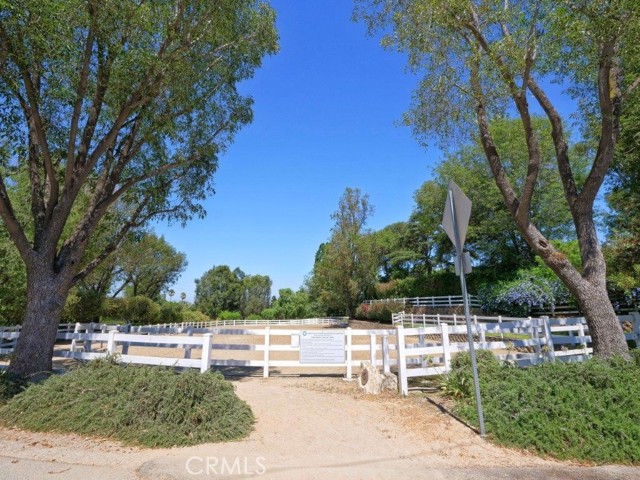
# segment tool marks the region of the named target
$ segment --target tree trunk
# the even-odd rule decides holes
[[[25,377],[52,370],[52,356],[58,328],[70,285],[61,285],[61,280],[52,273],[44,273],[37,275],[31,271],[28,277],[26,310],[22,327],[9,367],[9,372]]]
[[[586,318],[593,344],[594,354],[600,357],[608,358],[618,355],[628,358],[628,348],[621,325],[613,308],[605,286],[595,287],[585,282],[579,288],[575,296],[582,313]]]
[[[609,298],[606,286],[606,265],[596,239],[592,238],[592,246],[585,255],[583,250],[583,265],[588,265],[581,273],[573,266],[565,255],[558,251],[531,225],[527,230],[522,230],[525,238],[529,244],[543,260],[545,264],[553,270],[570,291],[576,300],[586,320],[592,340],[594,355],[606,358],[618,355],[629,359],[629,352],[622,328]]]

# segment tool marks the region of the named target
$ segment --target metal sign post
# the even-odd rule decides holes
[[[473,336],[471,326],[471,321],[465,274],[471,272],[471,266],[469,254],[463,251],[471,209],[471,202],[455,183],[450,180],[447,200],[445,204],[445,210],[442,222],[442,227],[456,247],[456,272],[460,277],[466,322],[469,347],[473,374],[476,404],[481,437],[485,437],[485,429],[477,366]]]

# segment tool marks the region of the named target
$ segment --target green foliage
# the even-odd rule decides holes
[[[23,391],[26,386],[26,382],[20,378],[16,376],[10,374],[4,371],[0,371],[0,405],[4,404],[16,395]]]
[[[200,279],[196,280],[195,305],[203,312],[213,318],[217,317],[221,311],[239,311],[243,292],[243,280],[245,276],[244,272],[238,268],[231,270],[229,266],[221,265],[213,268],[204,273]]]
[[[157,323],[160,316],[160,309],[159,305],[149,298],[142,296],[123,298],[124,307],[123,316],[129,322],[134,325],[141,325],[153,323]]]
[[[184,310],[183,306],[175,302],[160,302],[159,307],[157,318],[157,323],[178,323],[184,321]]]
[[[188,446],[202,443],[238,440],[250,434],[254,419],[250,407],[236,396],[233,385],[218,372],[201,373],[193,371],[178,373],[170,369],[154,367],[120,366],[107,361],[96,361],[62,375],[55,375],[40,384],[30,386],[0,409],[0,418],[5,425],[36,431],[68,432],[115,439],[127,444],[156,447]]]
[[[607,361],[595,358],[579,363],[549,363],[524,369],[503,365],[480,354],[478,365],[487,434],[500,444],[532,450],[561,459],[570,459],[600,463],[640,463],[640,368],[638,364],[617,359]],[[452,363],[452,371],[445,383],[447,392],[458,398],[456,410],[467,422],[478,423],[473,393],[469,355],[465,353],[457,355]]]
[[[130,235],[117,252],[116,257],[113,262],[113,269],[118,273],[113,282],[122,284],[117,290],[128,290],[131,296],[144,296],[158,300],[163,292],[175,283],[187,266],[186,255],[178,251],[161,237],[146,232],[138,235]]]
[[[162,301],[158,302],[143,296],[125,297],[110,298],[105,300],[101,320],[107,320],[117,323],[130,323],[134,325],[143,325],[159,323],[204,322],[210,321],[210,317],[203,313],[184,303]]]
[[[332,214],[334,224],[329,242],[321,246],[317,254],[312,277],[310,281],[310,290],[313,296],[329,313],[345,315],[353,317],[358,304],[372,295],[377,274],[378,262],[375,240],[365,228],[367,220],[374,213],[367,194],[362,194],[359,189],[347,188],[339,201],[338,210]]]
[[[621,119],[621,132],[614,159],[612,174],[609,179],[609,189],[607,200],[611,210],[607,220],[609,235],[605,249],[608,268],[609,280],[628,294],[640,286],[640,90],[636,89],[630,95]],[[640,65],[640,53],[636,48],[635,55],[629,55],[628,60],[636,71]]]
[[[456,399],[475,399],[474,392],[473,375],[471,365],[471,355],[467,352],[461,352],[454,356],[451,363],[451,370],[443,379],[441,385],[444,393]],[[496,373],[502,366],[499,360],[488,350],[476,350],[476,358],[479,376],[483,376]]]
[[[221,311],[217,317],[221,320],[238,320],[242,319],[242,315],[240,312],[228,311]]]
[[[73,289],[69,294],[62,315],[62,323],[72,323],[79,322],[84,323],[93,321],[97,322],[102,314],[105,300],[105,295],[101,292],[91,290]]]
[[[245,318],[251,315],[256,315],[269,306],[271,301],[271,290],[272,282],[268,275],[246,275],[242,282],[242,293],[240,301],[240,311]]]
[[[59,323],[62,306],[71,287],[91,272],[105,255],[113,250],[130,230],[154,221],[182,222],[205,215],[202,201],[213,192],[213,183],[219,160],[241,128],[252,121],[252,98],[239,92],[238,85],[251,78],[265,56],[278,52],[275,12],[268,4],[251,0],[131,2],[127,0],[106,0],[97,2],[19,0],[1,3],[0,15],[0,216],[23,260],[28,263],[30,304],[28,322]],[[38,371],[50,364],[50,358],[35,353],[31,347],[18,349],[11,368],[25,373]],[[92,239],[116,210],[120,221],[95,251],[88,247]],[[49,353],[56,337],[52,334],[25,345],[44,344]],[[17,194],[10,189],[26,174],[28,188]],[[25,221],[18,211],[22,204],[28,213]],[[52,306],[36,312],[46,299]],[[49,293],[36,285],[48,283]],[[33,327],[34,336],[43,331]],[[157,297],[150,289],[146,294]]]
[[[197,310],[185,309],[182,312],[182,321],[189,322],[206,322],[212,320],[207,315]]]
[[[549,280],[531,275],[524,271],[514,280],[501,281],[486,285],[478,291],[483,310],[495,313],[506,313],[513,316],[529,316],[535,307],[551,309],[556,303],[563,303],[569,296],[565,288],[556,280]]]
[[[271,307],[262,311],[259,315],[265,319],[293,319],[314,318],[324,315],[319,306],[312,301],[307,290],[301,289],[296,292],[288,288],[284,289],[280,289],[278,298],[273,301]]]
[[[26,271],[17,250],[10,242],[4,225],[0,221],[0,325],[12,325],[21,324],[26,304]]]

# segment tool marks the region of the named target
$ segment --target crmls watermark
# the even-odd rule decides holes
[[[188,473],[192,475],[220,476],[239,475],[261,475],[265,474],[267,470],[264,457],[226,457],[224,456],[220,457],[210,456],[204,457],[194,456],[187,459],[185,466]]]

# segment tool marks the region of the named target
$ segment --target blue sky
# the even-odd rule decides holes
[[[239,266],[246,274],[266,274],[272,278],[274,295],[281,288],[299,288],[312,267],[318,245],[329,238],[332,222],[330,217],[346,187],[356,187],[369,194],[376,211],[368,226],[374,229],[408,218],[413,206],[413,192],[428,178],[440,155],[436,149],[427,151],[412,137],[410,129],[396,125],[409,105],[416,78],[405,72],[405,58],[400,54],[384,51],[377,40],[366,35],[364,25],[350,21],[353,2],[333,0],[296,1],[278,0],[270,2],[278,13],[277,25],[280,37],[280,53],[266,59],[254,78],[240,88],[255,99],[253,123],[242,130],[221,161],[215,178],[216,194],[205,202],[206,219],[190,221],[186,227],[158,225],[154,229],[177,249],[187,254],[189,266],[173,289],[193,299],[195,280],[215,265]]]
[[[398,125],[404,111],[408,109],[418,78],[406,72],[406,56],[380,48],[379,39],[369,37],[363,24],[351,21],[353,3],[349,0],[271,0],[278,16],[277,25],[280,37],[280,53],[266,59],[253,79],[242,84],[240,90],[254,98],[254,122],[239,133],[234,143],[220,160],[219,170],[215,176],[216,194],[205,202],[206,219],[190,221],[186,227],[156,225],[155,230],[177,249],[187,254],[189,266],[173,289],[193,300],[196,279],[215,265],[238,267],[248,274],[269,275],[273,282],[273,295],[283,288],[298,289],[312,268],[317,247],[329,238],[332,221],[330,216],[336,209],[341,195],[347,187],[359,188],[370,196],[375,212],[368,225],[371,229],[379,229],[391,223],[408,219],[413,207],[413,194],[428,178],[443,154],[435,147],[425,150],[412,136],[410,129]],[[565,118],[577,110],[575,102],[562,93],[563,86],[542,82]],[[531,100],[532,112],[542,112]]]

